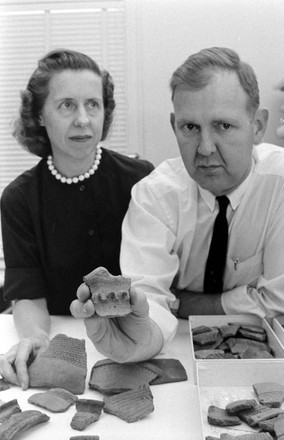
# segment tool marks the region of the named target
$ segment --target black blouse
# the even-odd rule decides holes
[[[32,169],[22,174],[6,187],[1,197],[1,214],[4,256],[6,266],[4,288],[4,295],[7,300],[20,299],[32,299],[46,297],[50,314],[57,315],[69,314],[69,307],[72,300],[76,298],[76,290],[82,282],[82,277],[98,266],[104,266],[114,275],[120,274],[119,259],[121,236],[121,224],[129,204],[131,188],[134,184],[153,170],[151,162],[130,158],[110,150],[103,149],[102,158],[98,169],[95,174],[85,181],[70,185],[61,183],[52,176],[44,159]]]

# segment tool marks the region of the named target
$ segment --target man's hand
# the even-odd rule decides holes
[[[150,319],[149,314],[149,306],[145,295],[132,290],[130,296],[132,311],[129,315],[117,318],[103,318],[95,314],[95,307],[90,298],[90,293],[88,287],[82,283],[77,292],[78,300],[73,301],[70,307],[72,315],[76,318],[84,318],[87,334],[99,352],[117,362],[128,362],[139,361],[151,358],[161,350],[163,343],[163,337],[160,329],[155,322]]]
[[[26,338],[22,339],[19,343],[11,347],[7,353],[0,356],[0,375],[10,383],[15,384],[21,386],[23,390],[27,389],[29,385],[28,366],[28,362],[34,359],[39,352],[43,351],[47,348],[48,344],[48,337],[35,337],[31,338]]]

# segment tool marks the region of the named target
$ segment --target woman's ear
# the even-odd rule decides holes
[[[269,114],[268,110],[266,109],[258,109],[254,117],[254,144],[256,145],[262,142],[263,137],[265,133],[267,125]]]
[[[175,134],[175,115],[176,114],[172,113],[170,115],[170,120],[171,126]]]
[[[40,126],[44,126],[43,118],[42,115],[39,115],[38,119]]]

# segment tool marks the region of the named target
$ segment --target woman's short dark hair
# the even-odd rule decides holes
[[[220,47],[211,47],[213,48],[204,49],[188,57],[182,65],[174,72],[170,81],[170,86],[172,93],[172,100],[177,86],[185,86],[194,89],[200,89],[209,84],[214,74],[219,71],[231,71],[236,73],[239,79],[241,85],[248,97],[248,109],[255,111],[259,106],[259,90],[256,76],[251,66],[241,60],[237,53],[232,49]]]
[[[102,78],[104,113],[104,122],[102,136],[102,141],[106,138],[113,120],[113,112],[115,107],[114,92],[114,84],[111,76],[106,70],[100,70],[99,66],[93,59],[86,55],[76,51],[63,49],[59,49],[50,52],[38,61],[38,66],[29,79],[26,90],[21,92],[21,104],[19,117],[15,123],[13,135],[23,147],[32,153],[41,157],[45,157],[52,153],[50,141],[45,128],[40,125],[39,117],[49,93],[49,84],[51,79],[54,75],[67,69],[72,70],[90,70]]]

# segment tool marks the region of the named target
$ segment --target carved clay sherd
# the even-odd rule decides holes
[[[33,394],[28,400],[28,402],[47,409],[55,413],[61,412],[65,412],[77,399],[76,395],[64,389],[59,388],[55,388],[45,392]]]
[[[5,420],[9,419],[11,416],[12,415],[21,412],[21,409],[18,403],[17,399],[13,399],[13,400],[6,402],[0,404],[0,422],[2,422]]]
[[[239,333],[242,337],[263,342],[267,340],[267,336],[266,333],[263,333],[255,332],[242,328],[240,328]]]
[[[89,288],[92,295],[91,298],[95,306],[95,311],[99,316],[108,317],[114,317],[127,315],[131,312],[130,299],[130,292],[131,280],[120,275],[116,276],[111,275],[104,267],[98,267],[90,273],[82,278]]]
[[[202,345],[209,344],[217,341],[218,329],[212,328],[211,327],[210,331],[200,333],[193,335],[193,341],[195,344]]]
[[[129,423],[135,422],[141,419],[149,414],[154,411],[153,396],[149,387],[150,386],[142,386],[144,387],[134,390],[132,390],[112,396],[104,398],[105,405],[104,408],[104,412],[114,415]]]
[[[260,403],[269,407],[279,408],[284,400],[284,387],[280,384],[273,382],[263,382],[259,383],[253,384],[253,387],[256,394]]]
[[[208,356],[212,355],[212,354],[216,356],[217,354],[221,355],[225,354],[224,350],[218,349],[209,349],[205,350],[199,350],[195,351],[195,358],[198,359],[207,359],[208,357]]]
[[[241,326],[242,329],[247,330],[251,332],[263,334],[266,334],[266,330],[262,327],[257,325],[249,324],[242,323]]]
[[[258,423],[259,429],[260,427],[263,431],[267,431],[274,435],[275,435],[274,425],[276,421],[280,418],[284,418],[284,413],[281,413],[277,415],[279,416],[273,417],[275,418],[265,420]]]
[[[226,411],[230,414],[232,415],[236,414],[241,411],[253,408],[258,405],[255,399],[243,399],[241,400],[233,401],[226,406]]]
[[[73,436],[69,438],[71,439],[68,440],[100,440],[99,436],[95,435],[81,435],[77,436]]]
[[[282,440],[284,437],[284,417],[278,417],[275,421],[274,425],[274,429],[276,436],[277,439]]]
[[[37,387],[62,388],[74,394],[83,394],[85,387],[85,381],[87,373],[87,357],[85,347],[85,340],[81,340],[69,337],[63,334],[58,334],[51,340],[47,349],[36,357],[35,361],[30,366],[28,370],[30,379],[30,387]]]
[[[231,426],[240,425],[241,421],[239,417],[235,416],[229,415],[225,409],[221,408],[218,407],[214,405],[210,405],[208,409],[207,419],[209,424],[217,426]]]
[[[73,429],[81,431],[83,430],[91,424],[99,420],[102,410],[104,406],[104,402],[102,401],[90,399],[79,399],[76,403],[76,409],[77,411],[73,417],[70,424]]]
[[[253,427],[257,425],[260,421],[266,420],[277,416],[282,411],[278,408],[270,408],[261,404],[251,409],[242,411],[238,413],[239,418],[244,421],[250,426]]]
[[[36,410],[28,410],[12,415],[9,419],[4,421],[0,426],[0,440],[11,440],[15,438],[17,434],[22,433],[27,430],[40,423],[47,422],[50,418],[49,416]]]
[[[273,358],[274,356],[269,352],[265,350],[260,350],[257,348],[253,347],[249,347],[243,352],[239,354],[240,358],[243,359],[262,359]]]
[[[171,358],[155,358],[148,361],[142,362],[138,364],[151,369],[155,368],[153,371],[158,373],[158,376],[154,378],[150,381],[150,385],[156,385],[166,383],[170,383],[174,382],[185,381],[188,379],[187,374],[183,366],[179,360]]]
[[[203,325],[199,326],[198,326],[192,329],[192,335],[196,335],[202,333],[207,332],[211,330],[211,328]]]
[[[11,384],[8,383],[4,378],[0,378],[0,391],[3,391],[8,389],[11,388]]]
[[[273,439],[269,433],[254,433],[252,434],[244,434],[237,436],[232,436],[228,434],[221,434],[220,439],[221,440],[273,440]]]
[[[260,350],[270,351],[270,348],[267,343],[254,340],[252,340],[244,338],[230,338],[226,341],[230,348],[232,353],[243,353],[247,348],[254,347]]]
[[[122,364],[114,362],[108,359],[99,361],[92,367],[89,384],[90,388],[95,389],[106,394],[116,394],[148,384],[157,376],[157,373],[137,363],[126,363]]]

